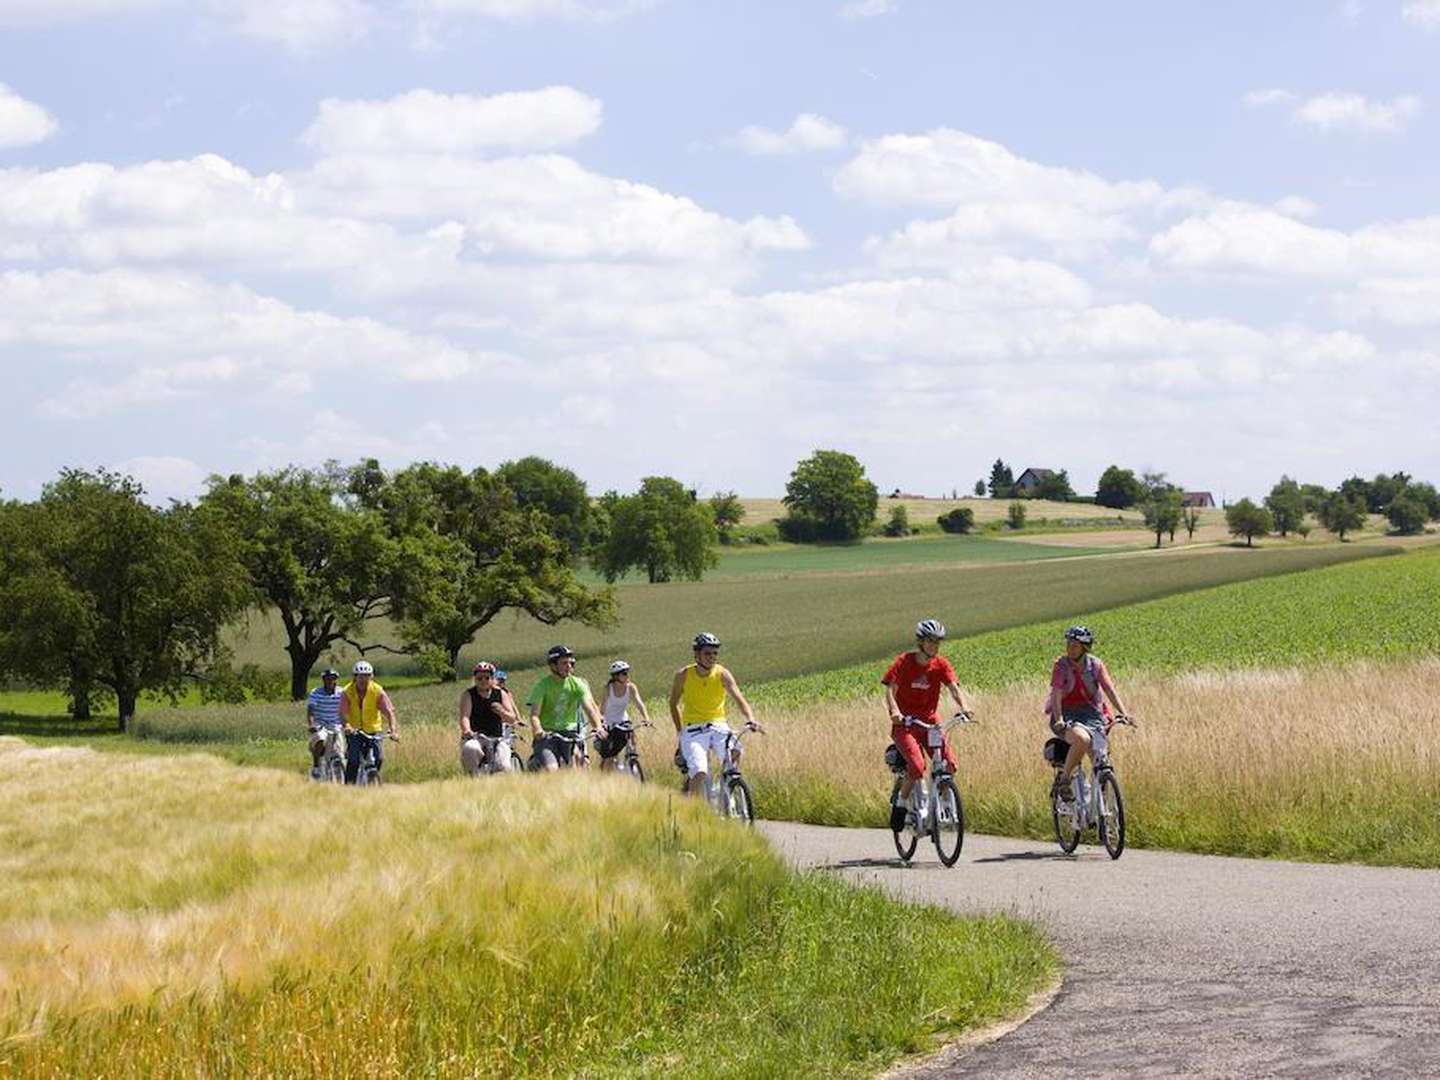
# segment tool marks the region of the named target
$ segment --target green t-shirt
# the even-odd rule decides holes
[[[547,674],[534,685],[527,699],[527,709],[533,711],[538,705],[541,727],[547,731],[574,731],[580,726],[579,710],[585,701],[592,700],[590,688],[584,679],[573,675],[561,679],[553,674]]]

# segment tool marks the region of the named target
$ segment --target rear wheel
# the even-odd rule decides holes
[[[646,777],[640,760],[638,756],[628,756],[626,762],[626,770],[634,779],[641,783],[646,782]]]
[[[1056,839],[1062,851],[1067,855],[1074,852],[1081,838],[1081,830],[1078,824],[1079,809],[1077,802],[1065,802],[1059,795],[1052,792],[1051,796],[1053,825]]]
[[[753,825],[755,815],[752,795],[747,783],[743,778],[737,776],[728,779],[725,784],[729,799],[728,816],[741,821],[748,825]]]
[[[964,832],[964,816],[963,805],[958,789],[950,777],[942,776],[935,780],[935,813],[931,825],[931,834],[941,861],[949,868],[957,862],[963,846]]]
[[[1107,769],[1101,775],[1099,781],[1100,789],[1099,793],[1102,807],[1098,828],[1101,841],[1112,860],[1118,859],[1123,852],[1125,844],[1125,816],[1123,800],[1118,782],[1113,773]]]

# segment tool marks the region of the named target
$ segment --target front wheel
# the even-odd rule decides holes
[[[964,817],[963,804],[958,789],[950,777],[942,776],[935,781],[935,812],[931,824],[931,835],[942,863],[947,867],[951,867],[957,862],[963,846],[964,834]]]
[[[629,756],[626,762],[626,771],[638,782],[643,783],[647,780],[639,756]]]
[[[322,770],[322,780],[334,784],[344,784],[344,762],[336,756],[330,759]]]
[[[1100,817],[1098,825],[1101,841],[1112,860],[1119,859],[1125,846],[1125,814],[1123,800],[1118,781],[1112,772],[1105,770],[1099,779]]]
[[[1080,816],[1081,811],[1079,801],[1067,802],[1052,791],[1051,797],[1052,807],[1052,818],[1056,840],[1064,854],[1072,854],[1078,846],[1081,837]]]
[[[511,771],[523,773],[528,769],[527,758],[523,755],[518,753],[512,752],[510,760],[511,764]]]
[[[912,858],[918,845],[919,836],[907,825],[899,830],[892,830],[894,843],[897,853],[902,860],[908,863]],[[899,795],[901,780],[897,777],[893,786],[889,805],[893,808]]]
[[[755,817],[753,800],[750,788],[743,778],[737,776],[725,780],[729,803],[728,816],[741,821],[748,825],[753,825]]]

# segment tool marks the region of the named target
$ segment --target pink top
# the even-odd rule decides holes
[[[1065,655],[1058,657],[1052,669],[1051,688],[1061,690],[1061,710],[1091,705],[1104,714],[1105,710],[1104,691],[1108,689],[1113,694],[1114,688],[1105,664],[1097,657],[1087,654],[1081,662],[1089,670],[1090,680],[1078,674],[1076,665]],[[1086,681],[1094,683],[1093,695]],[[1047,713],[1050,708],[1047,700]]]

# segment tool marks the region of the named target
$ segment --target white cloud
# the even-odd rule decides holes
[[[489,96],[447,95],[420,88],[384,101],[326,99],[321,103],[319,115],[302,137],[307,144],[327,153],[380,153],[397,156],[408,153],[468,153],[498,149],[549,149],[575,142],[599,130],[603,108],[599,100],[566,86],[554,86],[536,91],[503,93]]]
[[[1411,0],[1404,5],[1402,11],[1404,19],[1410,23],[1428,30],[1440,29],[1440,0]]]
[[[156,456],[142,455],[118,462],[113,466],[114,470],[132,477],[142,483],[150,502],[161,505],[169,499],[188,500],[203,492],[207,470],[188,458],[168,455]]]
[[[1359,281],[1353,289],[1337,294],[1334,298],[1334,305],[1340,317],[1356,321],[1374,320],[1402,327],[1427,327],[1440,326],[1440,275],[1427,278],[1370,278]]]
[[[572,21],[605,22],[644,12],[661,4],[665,0],[416,0],[421,11],[439,15],[469,15],[509,21],[552,19]]]
[[[59,129],[58,123],[51,114],[39,105],[25,99],[5,84],[0,83],[0,149],[28,146],[44,141],[54,135]]]
[[[843,148],[847,144],[848,136],[844,127],[822,116],[811,113],[798,114],[787,131],[779,132],[756,126],[747,126],[728,141],[744,152],[753,155],[776,155]]]
[[[1269,89],[1249,92],[1243,100],[1249,107],[1288,106],[1294,122],[1324,131],[1342,131],[1391,134],[1402,132],[1421,111],[1422,103],[1418,96],[1408,95],[1397,97],[1388,102],[1369,99],[1360,94],[1336,91],[1331,91],[1302,100],[1299,95],[1284,89]]]
[[[838,13],[840,18],[848,20],[853,20],[877,17],[896,13],[899,9],[899,0],[852,0],[840,8]]]

